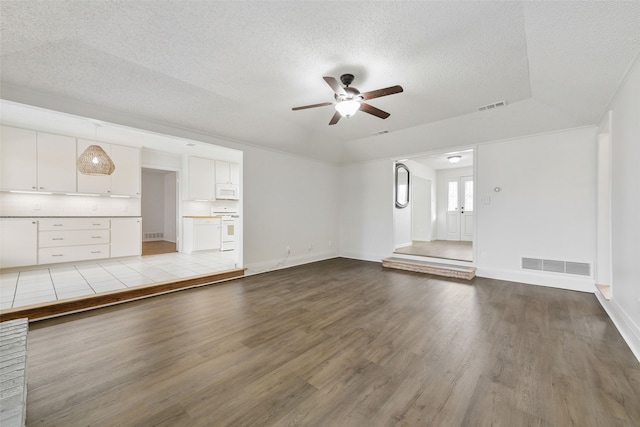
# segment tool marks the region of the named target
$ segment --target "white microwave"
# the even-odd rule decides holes
[[[216,184],[215,188],[216,190],[216,199],[221,200],[239,200],[239,189],[238,185],[232,184]]]

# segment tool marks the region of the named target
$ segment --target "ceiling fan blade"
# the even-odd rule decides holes
[[[373,115],[382,119],[385,119],[390,116],[390,113],[388,113],[375,107],[363,102],[361,102],[360,109],[360,110]]]
[[[293,112],[294,111],[311,108],[320,107],[331,105],[334,104],[331,102],[323,102],[325,103],[321,103],[303,106],[295,107],[292,108]]]
[[[341,115],[338,111],[336,111],[329,123],[329,125],[334,125],[339,121],[342,116]]]
[[[334,77],[327,76],[323,77],[325,81],[332,89],[337,95],[347,95],[344,89],[340,84]]]
[[[370,99],[377,98],[394,94],[403,92],[403,88],[398,85],[394,86],[363,93],[361,95],[364,100],[368,100]]]

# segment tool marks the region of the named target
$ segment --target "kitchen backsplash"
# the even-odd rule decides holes
[[[82,196],[26,194],[1,192],[0,197],[0,216],[6,217],[19,216],[120,216],[141,216],[141,203],[139,198],[121,198]]]

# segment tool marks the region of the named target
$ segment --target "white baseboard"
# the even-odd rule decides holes
[[[638,361],[640,362],[640,326],[636,324],[630,316],[613,300],[607,300],[598,292],[596,292],[596,297],[616,327]]]
[[[584,277],[554,274],[552,273],[505,270],[485,268],[477,266],[476,276],[507,281],[511,281],[541,286],[591,293],[595,293],[595,283],[592,277]]]
[[[307,254],[292,256],[288,256],[283,258],[255,263],[244,263],[245,272],[245,276],[248,276],[287,268],[299,265],[335,258],[339,256],[337,252],[331,251],[325,252],[318,252]]]
[[[409,241],[411,242],[400,243],[402,244],[395,245],[394,249],[398,249],[406,247],[413,245],[413,241]]]
[[[352,252],[346,251],[348,252],[341,251],[338,256],[345,258],[360,260],[367,261],[377,262],[381,262],[385,258],[391,256],[391,254],[385,255],[369,253]]]

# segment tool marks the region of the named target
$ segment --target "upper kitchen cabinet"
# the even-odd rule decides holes
[[[111,176],[111,194],[120,195],[141,196],[141,180],[140,151],[138,148],[115,145],[111,145],[111,150],[110,155],[116,167],[115,171]]]
[[[239,164],[222,161],[215,161],[216,183],[221,184],[230,184],[239,185],[240,175]]]
[[[140,150],[137,148],[79,139],[77,150],[79,154],[83,153],[86,148],[91,145],[99,145],[111,158],[115,166],[114,172],[110,175],[106,175],[96,176],[77,173],[77,192],[82,193],[121,195],[139,197],[140,193],[141,170],[140,165]]]
[[[215,168],[216,160],[197,157],[189,157],[188,183],[189,199],[196,200],[215,200],[215,187],[216,179]]]
[[[1,189],[6,190],[14,190],[52,192],[76,192],[76,176],[75,172],[76,150],[75,138],[10,127],[2,126],[1,131],[0,158],[0,171]]]

